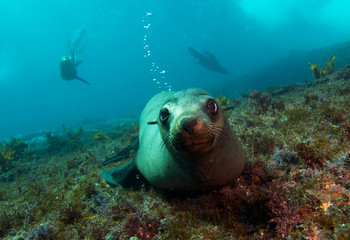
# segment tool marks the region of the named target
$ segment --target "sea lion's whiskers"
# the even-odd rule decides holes
[[[224,141],[228,136],[228,135],[224,130],[223,132],[223,127],[219,126],[213,126],[212,131],[213,129],[213,134],[214,134],[216,139],[220,142],[224,142]]]
[[[162,143],[161,144],[161,148],[163,148],[169,144],[170,142],[171,144],[173,137],[172,139],[172,134],[168,133],[164,138]]]

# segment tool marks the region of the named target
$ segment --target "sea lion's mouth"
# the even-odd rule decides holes
[[[207,134],[201,138],[195,138],[191,135],[190,135],[183,133],[178,134],[180,135],[178,139],[177,144],[174,146],[177,151],[191,153],[197,154],[201,154],[211,151],[215,144],[215,138],[213,135]]]
[[[213,148],[213,141],[206,141],[204,142],[197,142],[187,143],[186,145],[182,145],[182,148],[187,150],[188,152],[199,153],[203,153],[207,152]]]
[[[194,147],[199,146],[205,146],[212,145],[213,141],[209,141],[207,140],[205,141],[195,141],[184,143],[182,146],[186,148]]]

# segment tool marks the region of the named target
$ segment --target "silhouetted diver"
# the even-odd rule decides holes
[[[78,49],[78,46],[84,33],[85,33],[85,29],[79,30],[77,35],[70,45],[70,49],[68,54],[67,56],[63,56],[60,61],[60,71],[61,77],[65,80],[71,80],[76,79],[81,81],[87,84],[87,85],[91,85],[89,83],[77,75],[77,66],[81,64],[83,62],[80,60],[76,60],[76,56],[77,52],[81,52],[81,49]]]
[[[229,74],[229,72],[223,67],[212,53],[205,51],[202,52],[204,53],[201,53],[197,51],[193,48],[192,47],[188,47],[189,53],[195,57],[197,63],[198,63],[204,67],[212,71],[221,73],[225,74]]]

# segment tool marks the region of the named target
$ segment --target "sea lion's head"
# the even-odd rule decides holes
[[[190,89],[186,91],[177,92],[174,96],[164,103],[160,110],[157,122],[164,144],[168,149],[172,149],[176,152],[183,155],[200,155],[211,151],[219,141],[224,141],[225,135],[224,127],[226,119],[223,112],[229,109],[221,107],[213,97],[202,89]]]
[[[68,56],[63,56],[62,58],[61,56],[60,63],[62,65],[68,65],[75,64],[72,58]]]
[[[67,56],[65,56],[61,58],[60,63],[60,71],[61,77],[65,80],[72,80],[77,77],[77,74],[76,65],[74,61],[71,57]]]

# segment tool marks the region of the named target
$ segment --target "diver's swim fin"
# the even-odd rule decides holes
[[[77,76],[78,77],[74,77],[77,79],[87,84],[88,85],[90,85],[88,82],[81,78]]]

